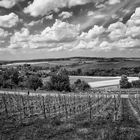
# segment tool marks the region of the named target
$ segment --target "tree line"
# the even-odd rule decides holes
[[[75,84],[70,84],[70,82],[68,72],[66,69],[60,69],[57,71],[53,71],[49,76],[49,80],[45,82],[42,80],[42,76],[37,73],[30,73],[25,70],[21,73],[22,72],[17,69],[13,68],[9,68],[11,69],[5,69],[4,71],[0,71],[0,88],[15,89],[25,89],[32,90],[36,91],[37,89],[50,91],[54,90],[59,91],[65,91],[69,92],[73,91],[82,90],[82,91],[90,89],[90,86],[85,81],[81,81],[79,78],[76,82],[73,83]]]

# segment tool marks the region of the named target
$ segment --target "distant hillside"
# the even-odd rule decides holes
[[[8,64],[15,63],[19,63],[26,62],[24,63],[35,62],[42,62],[57,61],[69,61],[74,60],[81,61],[79,60],[83,61],[86,60],[84,61],[91,60],[97,60],[99,62],[113,62],[122,61],[126,61],[130,60],[131,61],[135,60],[140,61],[140,58],[132,58],[118,57],[111,58],[97,57],[71,57],[67,58],[53,58],[41,59],[37,59],[23,60],[12,60],[10,61],[6,60],[8,61],[3,60],[3,62],[1,59],[0,64]]]

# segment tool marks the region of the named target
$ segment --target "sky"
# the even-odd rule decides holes
[[[140,0],[0,0],[0,60],[33,59],[67,57],[79,56],[94,57],[140,57]]]

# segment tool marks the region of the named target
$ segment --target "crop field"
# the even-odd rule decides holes
[[[79,140],[97,140],[132,140],[139,139],[140,137],[140,90],[132,89],[134,90],[112,90],[100,89],[96,89],[86,93],[61,94],[49,95],[39,95],[33,96],[16,94],[0,94],[0,140],[21,140],[49,140],[72,140],[70,139]]]
[[[84,81],[88,83],[91,82],[105,81],[108,80],[106,81],[110,80],[121,79],[117,77],[97,77],[83,76],[70,76],[70,82],[73,83],[78,79],[84,80]]]

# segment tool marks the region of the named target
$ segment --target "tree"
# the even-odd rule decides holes
[[[130,84],[126,75],[122,75],[121,77],[120,84],[120,88],[130,88],[131,86],[131,84]]]
[[[41,79],[35,75],[34,77],[33,75],[29,77],[27,81],[27,87],[36,91],[40,86],[41,88],[43,84]]]
[[[68,73],[66,69],[61,69],[56,73],[55,73],[52,75],[51,76],[49,82],[46,82],[44,86],[45,88],[46,89],[51,90],[64,91],[68,91],[68,93],[71,89],[70,88],[70,83]]]
[[[11,82],[15,85],[17,86],[19,83],[19,79],[20,81],[19,76],[19,72],[17,70],[13,70],[13,74],[11,76]]]

